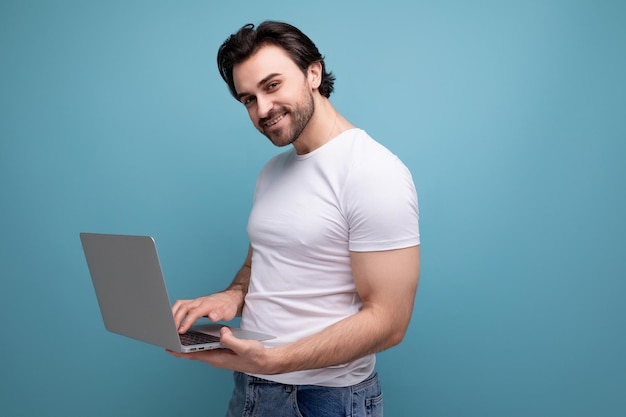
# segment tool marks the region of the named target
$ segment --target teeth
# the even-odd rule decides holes
[[[276,124],[277,123],[285,117],[285,115],[284,114],[270,121],[265,124],[266,127],[269,127]]]

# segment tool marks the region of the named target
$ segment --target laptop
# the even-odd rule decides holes
[[[192,352],[220,348],[219,331],[224,324],[212,323],[195,325],[183,335],[179,334],[176,327],[154,240],[151,236],[140,236],[86,233],[80,233],[80,238],[105,326],[108,331],[177,352]],[[231,328],[235,337],[260,341],[275,338],[270,335],[235,328]]]

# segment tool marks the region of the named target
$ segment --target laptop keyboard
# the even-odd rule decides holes
[[[182,345],[186,346],[200,344],[219,342],[221,338],[195,331],[189,331],[179,335]]]

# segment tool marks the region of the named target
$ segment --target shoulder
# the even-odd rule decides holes
[[[390,178],[397,175],[404,177],[411,173],[398,156],[382,144],[371,137],[368,133],[358,128],[350,140],[351,153],[351,168],[352,174],[377,177],[383,176],[379,179]]]
[[[273,171],[283,169],[290,163],[294,160],[295,152],[293,149],[291,149],[280,153],[274,156],[267,161],[263,167],[261,171],[261,175],[266,174]]]

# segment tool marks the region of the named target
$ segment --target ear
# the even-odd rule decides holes
[[[310,84],[312,89],[318,89],[321,84],[322,76],[323,70],[322,72],[322,67],[321,62],[313,62],[309,67],[307,73]]]

